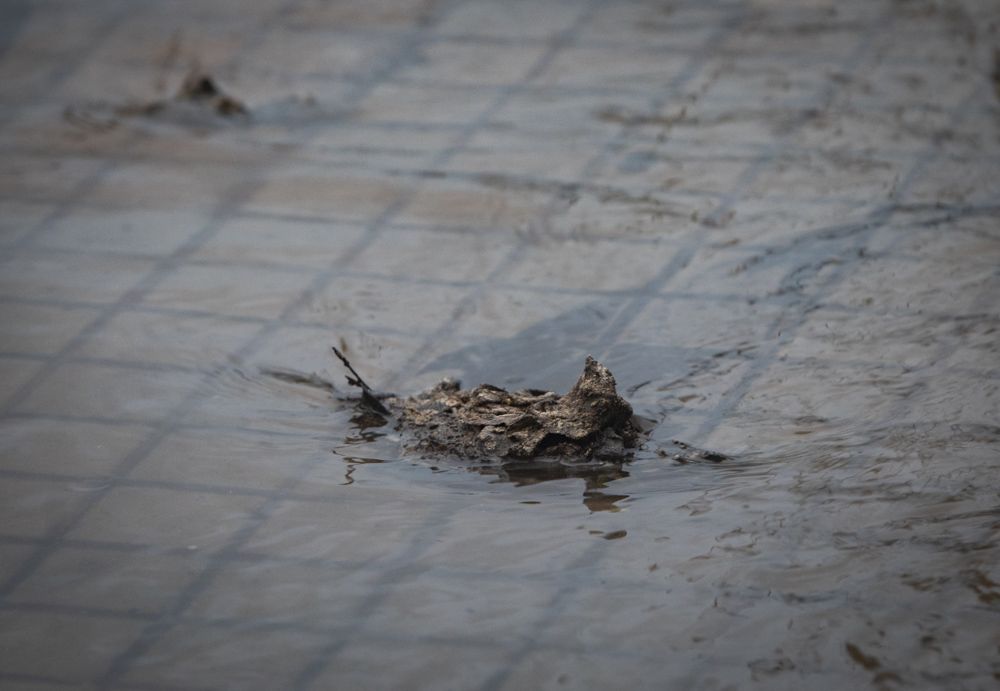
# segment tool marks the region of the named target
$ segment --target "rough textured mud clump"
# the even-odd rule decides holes
[[[193,104],[223,117],[230,117],[248,114],[248,109],[242,102],[224,92],[210,75],[197,71],[192,71],[185,80],[171,102]],[[158,100],[142,104],[135,104],[119,108],[119,115],[154,115],[170,107],[171,101]]]
[[[127,103],[116,106],[100,102],[67,107],[63,114],[64,119],[84,133],[104,133],[118,128],[126,120],[142,120],[207,129],[224,122],[249,122],[250,112],[245,104],[222,90],[212,76],[195,70],[189,74],[172,98]]]
[[[582,461],[593,460],[624,461],[638,444],[639,432],[633,420],[633,408],[617,393],[614,378],[609,369],[588,356],[583,373],[572,389],[563,396],[548,391],[530,390],[512,392],[490,385],[482,385],[470,390],[460,389],[458,383],[446,380],[428,392],[409,398],[391,400],[391,407],[399,409],[399,428],[414,440],[411,445],[423,452],[449,453],[469,458],[524,459],[550,457]]]
[[[182,85],[176,97],[179,100],[185,100],[206,105],[219,114],[225,117],[236,115],[244,115],[248,112],[246,106],[240,101],[222,91],[211,76],[204,74],[192,72]]]

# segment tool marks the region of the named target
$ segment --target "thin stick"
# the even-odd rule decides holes
[[[376,396],[373,391],[352,366],[346,357],[336,346],[332,346],[332,350],[336,356],[350,373],[346,378],[349,384],[362,389],[362,401],[371,408],[380,413],[387,415],[392,415],[389,411]]]

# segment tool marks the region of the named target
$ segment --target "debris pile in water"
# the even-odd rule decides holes
[[[184,100],[199,103],[207,106],[220,115],[227,117],[235,115],[244,115],[248,113],[245,104],[222,91],[213,78],[207,74],[192,72],[185,80],[175,98],[179,100]]]
[[[84,132],[103,133],[116,129],[126,119],[147,119],[155,121],[205,128],[224,122],[246,122],[251,114],[248,107],[241,101],[223,91],[214,78],[206,73],[195,70],[190,72],[172,98],[127,103],[115,106],[100,102],[67,107],[62,114],[65,120]]]
[[[413,397],[389,399],[389,405],[399,413],[399,429],[412,440],[408,444],[418,451],[459,455],[467,458],[522,459],[548,457],[578,460],[622,461],[628,458],[640,440],[630,404],[618,395],[613,374],[595,359],[588,357],[582,375],[570,391],[561,396],[553,392],[537,390],[510,392],[492,385],[482,385],[470,390],[460,388],[457,382],[445,380],[431,390]]]
[[[188,74],[177,93],[172,100],[158,100],[140,104],[127,105],[118,109],[118,115],[154,115],[170,107],[171,103],[192,104],[213,112],[223,117],[231,117],[241,115],[247,115],[249,111],[244,103],[224,92],[218,85],[214,78],[206,73],[195,70]]]

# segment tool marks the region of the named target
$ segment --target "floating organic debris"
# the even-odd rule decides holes
[[[458,382],[445,380],[429,391],[409,398],[388,398],[387,403],[396,416],[407,447],[420,452],[460,456],[467,459],[518,459],[557,458],[572,461],[624,461],[638,445],[640,435],[630,404],[617,394],[614,377],[609,370],[593,358],[588,357],[582,374],[570,392],[561,396],[553,392],[532,389],[514,392],[486,384],[470,389],[461,389]],[[347,381],[363,390],[362,404],[380,413],[388,411],[340,353],[334,350],[351,373]]]
[[[457,382],[447,380],[425,393],[398,401],[401,408],[401,429],[415,438],[417,447],[422,450],[450,453],[473,458],[503,458],[526,459],[544,457],[616,461],[624,460],[638,444],[639,432],[633,421],[633,408],[617,393],[614,378],[608,369],[593,358],[588,357],[582,374],[572,389],[562,396],[550,391],[530,390],[512,392],[487,384],[468,390],[462,390]]]
[[[170,98],[114,104],[98,101],[68,106],[64,109],[63,118],[81,133],[101,134],[117,129],[127,120],[146,121],[151,123],[184,126],[198,130],[207,131],[224,122],[246,122],[251,112],[244,103],[224,92],[212,76],[196,70],[189,73],[174,96]]]

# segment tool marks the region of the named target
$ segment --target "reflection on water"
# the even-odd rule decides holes
[[[345,449],[333,451],[346,465],[344,484],[353,484],[355,466],[406,461],[417,463],[435,471],[440,471],[442,467],[455,468],[493,478],[497,482],[509,483],[516,487],[525,487],[547,482],[571,479],[584,480],[583,502],[592,511],[619,511],[616,502],[627,499],[628,495],[605,494],[600,491],[613,481],[628,477],[627,463],[575,463],[557,459],[486,461],[470,461],[448,456],[429,458],[408,457],[402,454],[397,435],[377,430],[388,425],[385,419],[367,412],[360,412],[351,417],[352,432],[344,438]],[[359,455],[359,446],[382,453],[384,457],[371,457]],[[379,421],[372,425],[373,417],[378,417]]]

